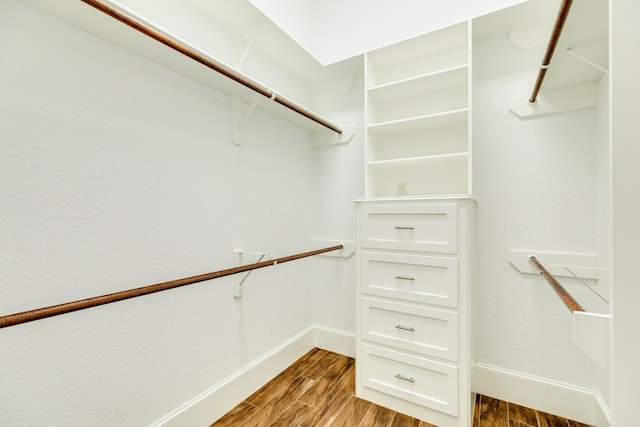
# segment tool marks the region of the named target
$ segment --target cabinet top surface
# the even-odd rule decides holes
[[[390,201],[399,202],[424,201],[431,201],[454,200],[460,200],[467,201],[465,200],[476,201],[472,195],[439,195],[437,196],[414,196],[392,197],[374,197],[362,198],[354,199],[354,203],[386,202]]]

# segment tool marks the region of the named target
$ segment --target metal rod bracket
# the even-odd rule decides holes
[[[232,137],[234,145],[242,145],[243,141],[243,133],[245,126],[251,117],[257,106],[260,100],[260,95],[255,95],[253,101],[246,112],[244,110],[244,98],[251,96],[251,95],[243,97],[237,96],[232,98],[233,129],[233,133]]]
[[[239,266],[243,265],[244,261],[244,256],[251,255],[249,256],[258,257],[257,261],[253,261],[253,263],[258,263],[262,261],[265,257],[272,257],[271,253],[259,252],[249,252],[240,250],[236,250],[234,253],[234,266]],[[233,294],[234,298],[241,298],[243,295],[243,287],[244,283],[254,270],[249,270],[241,277],[236,275],[236,278],[233,289]],[[274,265],[278,262],[275,260]]]

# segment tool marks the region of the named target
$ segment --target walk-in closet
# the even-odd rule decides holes
[[[635,427],[640,396],[637,265],[640,207],[637,199],[640,122],[637,118],[640,3],[631,0],[347,1],[269,0],[0,0],[0,426],[173,426]]]

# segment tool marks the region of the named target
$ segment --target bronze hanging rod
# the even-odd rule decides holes
[[[194,276],[146,286],[85,299],[27,311],[3,316],[0,317],[0,328],[12,326],[32,321],[67,313],[149,294],[222,277],[247,271],[275,265],[336,250],[343,249],[343,244],[270,260],[231,268]]]
[[[584,309],[546,269],[537,259],[534,255],[529,257],[530,262],[536,266],[541,274],[551,286],[556,293],[560,298],[565,305],[572,313],[576,311],[584,312]]]
[[[573,0],[562,0],[546,50],[539,70],[529,102],[534,104],[536,101],[543,82],[546,75],[547,70],[551,63],[552,58],[560,37],[570,9]]]
[[[339,134],[342,134],[342,129],[303,107],[275,93],[246,76],[169,37],[164,34],[129,15],[99,0],[80,0],[83,2],[155,40],[177,51],[182,54],[254,91],[315,122]]]

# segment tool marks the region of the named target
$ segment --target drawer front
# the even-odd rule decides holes
[[[362,337],[366,340],[452,361],[457,361],[458,357],[458,316],[455,312],[368,298],[362,298]]]
[[[458,416],[457,381],[457,370],[455,366],[365,344],[361,345],[362,382],[364,386],[411,402],[435,410],[454,416]]]
[[[437,205],[416,205],[404,206],[382,205],[362,206],[361,234],[363,247],[390,249],[453,253],[457,252],[457,204],[439,204]]]
[[[454,258],[368,252],[364,251],[361,254],[361,272],[362,292],[370,294],[456,308],[458,304],[458,260]]]

